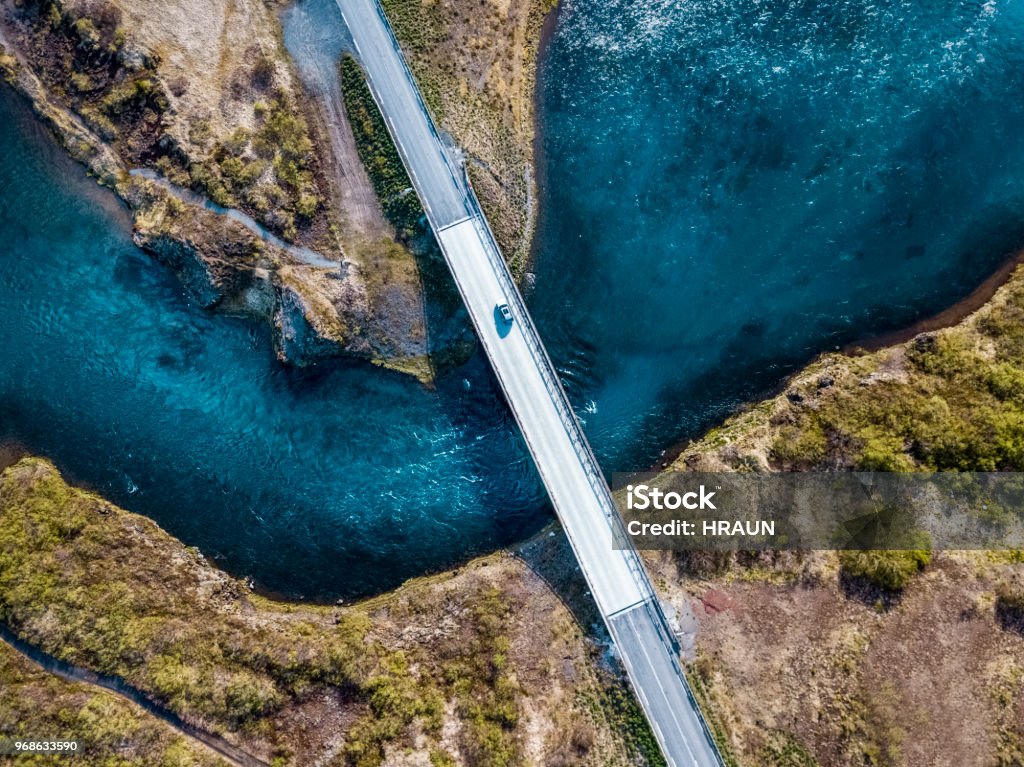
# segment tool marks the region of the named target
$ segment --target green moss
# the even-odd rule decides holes
[[[819,423],[811,422],[800,427],[793,426],[784,428],[772,447],[772,454],[774,459],[785,463],[791,466],[801,466],[814,464],[819,462],[825,457],[827,448],[827,439],[824,431]]]
[[[457,763],[452,755],[448,752],[442,749],[432,749],[429,755],[430,763],[432,767],[456,767]]]
[[[461,746],[468,762],[486,767],[499,767],[518,763],[520,751],[514,731],[519,719],[519,700],[522,690],[507,666],[508,639],[504,631],[510,616],[510,607],[497,587],[484,587],[474,595],[472,606],[472,640],[457,650],[441,669],[444,684],[455,699],[457,710],[464,723],[461,739]]]
[[[128,80],[110,89],[102,99],[100,106],[101,110],[112,118],[120,120],[126,119],[129,113],[136,113],[148,108],[157,113],[162,113],[168,109],[169,104],[161,86],[157,80],[146,76]]]

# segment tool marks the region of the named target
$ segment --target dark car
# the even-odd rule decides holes
[[[513,324],[513,316],[509,306],[510,305],[502,303],[497,307],[503,321],[507,324]]]

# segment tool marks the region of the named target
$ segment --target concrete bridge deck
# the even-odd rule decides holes
[[[519,426],[641,704],[669,764],[678,767],[718,767],[722,762],[679,664],[677,646],[639,555],[632,549],[616,550],[615,542],[627,539],[606,483],[484,217],[459,165],[439,136],[377,0],[337,0],[375,98],[419,196],[483,346]],[[502,322],[495,309],[502,303],[510,305],[515,320],[510,327]]]

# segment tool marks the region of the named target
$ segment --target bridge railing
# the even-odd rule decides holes
[[[672,667],[681,681],[706,737],[720,765],[726,763],[715,738],[679,662],[680,646],[637,551],[633,547],[622,519],[613,501],[609,487],[556,372],[555,368],[540,338],[524,300],[509,271],[463,166],[464,194],[471,209],[473,224],[479,231],[492,268],[514,306],[529,351],[549,393],[564,428],[613,533],[623,546],[622,553],[637,586],[645,597],[644,608],[650,613],[660,639],[669,650]]]
[[[613,533],[623,546],[622,553],[636,584],[645,598],[644,607],[651,615],[660,639],[670,651],[672,667],[681,681],[707,739],[721,766],[726,764],[715,738],[695,697],[679,661],[680,646],[637,551],[633,547],[622,519],[613,501],[609,487],[556,372],[557,371],[541,340],[523,299],[501,255],[492,231],[475,195],[464,168],[465,193],[473,214],[472,220],[480,233],[492,268],[513,304],[532,358],[543,379],[564,428]]]
[[[480,235],[489,263],[505,294],[513,305],[529,351],[559,417],[561,423],[616,540],[623,545],[621,551],[633,579],[643,597],[645,609],[650,612],[661,640],[669,650],[672,664],[686,691],[700,720],[701,725],[721,764],[725,764],[715,740],[687,681],[678,659],[680,647],[638,553],[632,546],[623,522],[613,501],[609,487],[556,372],[556,368],[543,345],[524,300],[500,252],[496,239],[471,185],[465,164],[461,163],[456,167],[437,129],[433,117],[418,88],[414,86],[415,96],[457,188],[463,198],[467,214]],[[399,58],[409,82],[415,84],[416,80],[385,14],[378,1],[373,0],[377,12]],[[409,167],[409,158],[376,90],[371,78],[367,78],[372,93],[404,163]],[[419,195],[429,222],[436,233],[451,222],[437,221],[424,195]],[[453,275],[458,286],[458,279],[453,269]]]
[[[623,544],[622,553],[639,590],[652,604],[658,615],[659,629],[664,629],[664,639],[674,652],[678,652],[678,644],[637,552],[632,547],[622,520],[612,498],[606,481],[573,408],[557,375],[557,371],[542,342],[523,299],[498,248],[495,237],[464,172],[465,194],[473,214],[472,219],[481,236],[492,269],[515,308],[516,315],[529,351],[559,416],[560,421],[613,533],[613,537]]]
[[[524,301],[497,246],[497,241],[469,181],[465,163],[457,170],[436,127],[436,123],[418,88],[414,88],[415,95],[433,136],[440,147],[446,165],[462,197],[468,214],[481,235],[490,265],[505,293],[515,306],[527,345],[579,460],[616,538],[628,545],[629,538],[611,496],[605,479],[562,386],[555,373],[556,369],[540,339]],[[636,551],[630,546],[623,551],[640,591],[656,603],[660,619],[664,624],[671,646],[678,651],[678,645],[657,601],[656,595]],[[390,23],[379,2],[374,1],[375,10],[388,34],[409,82],[416,83],[415,78]],[[403,160],[408,166],[408,157],[379,97],[374,84],[370,82],[370,88]],[[432,227],[437,232],[441,223],[435,220],[427,200],[420,198]]]

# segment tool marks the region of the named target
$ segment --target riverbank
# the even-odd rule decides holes
[[[849,343],[835,352],[824,352],[808,362],[805,369],[810,369],[827,356],[854,358],[905,344],[919,336],[956,327],[987,307],[998,295],[1000,290],[1016,279],[1015,273],[1024,262],[1024,250],[1010,255],[1001,266],[965,297],[942,311],[891,332]],[[700,443],[702,438],[677,441],[662,452],[655,464],[647,470],[654,472],[677,468],[680,461],[695,443]],[[739,408],[738,414],[756,406],[757,402],[775,399],[789,387],[790,378],[778,382]],[[718,430],[716,425],[711,431]]]
[[[682,450],[673,468],[781,470],[787,471],[818,468],[894,471],[901,470],[949,470],[972,471],[1019,470],[1024,466],[1013,429],[1020,410],[1017,381],[1024,373],[1019,344],[1024,328],[1020,307],[1024,302],[1024,271],[1017,267],[982,307],[951,327],[917,335],[905,342],[855,356],[827,352],[781,385],[782,393],[746,409]]]
[[[462,342],[458,331],[426,333],[427,314],[415,261],[395,239],[376,211],[377,225],[368,226],[365,211],[338,187],[352,178],[334,173],[345,158],[335,158],[323,115],[292,70],[275,10],[258,1],[237,6],[225,2],[196,9],[181,0],[167,12],[149,9],[147,0],[91,4],[70,0],[52,1],[38,6],[0,5],[0,63],[6,81],[25,96],[70,154],[131,207],[138,244],[171,266],[203,305],[253,316],[274,327],[280,359],[300,367],[337,355],[360,358],[431,381],[434,374],[433,351],[443,357]],[[153,174],[195,195],[200,201],[178,198],[176,226],[150,232],[152,208],[139,209],[136,181],[128,176],[129,168]],[[202,227],[215,220],[202,209],[237,210],[279,241],[263,248],[232,228],[214,224],[227,239],[212,238]],[[383,277],[375,272],[404,258],[410,268],[391,268]],[[280,251],[301,251],[306,257],[280,259]],[[238,279],[217,282],[227,270]]]
[[[962,322],[981,309],[996,296],[997,292],[1012,279],[1017,268],[1024,263],[1024,249],[1009,256],[1004,263],[967,296],[949,307],[933,315],[916,322],[905,328],[852,343],[842,349],[843,353],[851,354],[878,351],[886,347],[902,344],[923,333],[928,333],[952,327]]]
[[[557,0],[522,0],[423,4],[417,0],[384,0],[383,5],[439,129],[450,134],[455,144],[465,152],[470,179],[506,259],[519,279],[528,270],[537,216],[537,175],[535,166],[536,76],[545,21],[553,16]]]
[[[766,767],[790,760],[827,767],[851,764],[1014,764],[1024,757],[1024,709],[1019,704],[1024,671],[1019,662],[1024,645],[1019,618],[1024,561],[1020,552],[941,551],[913,560],[901,552],[869,552],[856,557],[834,552],[777,552],[743,555],[678,555],[650,553],[645,557],[666,599],[701,622],[695,670],[702,696],[738,764]],[[1024,422],[1024,272],[1015,257],[968,299],[938,316],[948,327],[924,330],[895,344],[855,354],[827,353],[781,384],[779,394],[749,406],[683,448],[668,468],[682,471],[1022,471],[1024,460],[1020,423]],[[964,724],[949,737],[947,721]],[[957,689],[953,698],[934,691]]]
[[[213,735],[256,759],[277,765],[305,765],[331,758],[354,764],[474,765],[535,763],[625,765],[651,744],[643,739],[642,719],[615,672],[602,659],[605,639],[580,630],[596,619],[561,535],[541,536],[514,550],[478,559],[456,570],[414,580],[393,592],[350,606],[274,602],[253,594],[245,584],[212,567],[196,549],[188,549],[145,518],[122,511],[90,493],[69,487],[47,461],[26,457],[0,475],[0,617],[17,639],[63,662],[117,679],[190,727]]]
[[[65,737],[80,740],[79,748],[74,754],[54,759],[71,759],[85,767],[102,767],[116,760],[120,764],[142,767],[171,763],[186,767],[227,767],[241,763],[226,759],[204,744],[181,733],[141,707],[116,694],[86,682],[68,679],[47,671],[5,642],[0,640],[0,714],[0,731],[7,737],[31,737],[46,733],[69,733]]]

